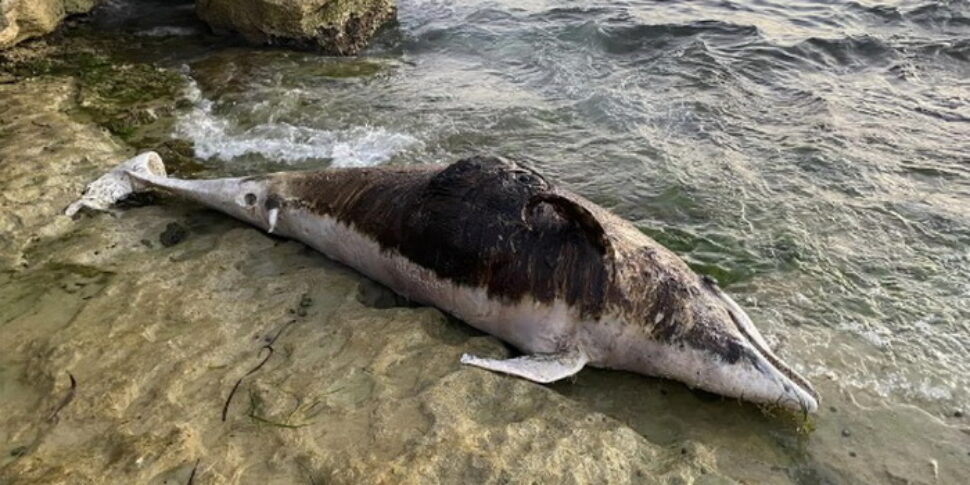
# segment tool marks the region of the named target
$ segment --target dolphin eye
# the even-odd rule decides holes
[[[250,206],[254,205],[257,201],[257,196],[252,193],[249,193],[245,194],[244,199],[245,203]]]

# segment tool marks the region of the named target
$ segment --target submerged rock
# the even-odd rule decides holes
[[[89,12],[97,4],[97,0],[0,0],[0,49],[9,47],[29,38],[41,36],[52,32],[67,15]]]
[[[196,7],[198,15],[216,31],[238,32],[253,43],[315,48],[327,53],[337,55],[354,55],[365,46],[378,28],[393,17],[395,9],[393,0],[199,0]]]

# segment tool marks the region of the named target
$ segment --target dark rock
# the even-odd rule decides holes
[[[160,234],[159,239],[160,243],[165,247],[171,247],[183,241],[188,235],[188,230],[180,224],[176,222],[172,222],[167,225],[165,230]]]

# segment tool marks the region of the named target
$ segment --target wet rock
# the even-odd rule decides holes
[[[176,222],[167,223],[166,229],[159,235],[159,242],[165,247],[171,247],[183,241],[188,235],[188,230],[180,224]]]
[[[91,11],[96,6],[100,4],[104,0],[63,0],[65,11],[68,15],[87,13]]]
[[[254,43],[319,49],[325,53],[337,55],[354,55],[365,46],[378,28],[393,17],[395,9],[393,0],[199,0],[196,5],[198,15],[218,32],[238,32]]]
[[[415,307],[420,306],[413,302],[378,283],[370,281],[365,281],[358,287],[357,299],[360,303],[366,306],[377,309],[384,309],[398,307]]]
[[[177,158],[159,133],[163,133],[166,139],[174,120],[174,100],[180,97],[185,84],[184,78],[175,72],[144,63],[133,63],[128,59],[121,59],[113,49],[112,43],[125,42],[123,37],[112,40],[105,38],[66,35],[54,41],[21,45],[4,51],[0,72],[11,76],[16,80],[24,81],[39,78],[71,78],[76,87],[76,108],[112,133],[142,151],[159,147],[176,162],[176,168],[185,165],[184,149],[173,143],[182,157]]]
[[[15,160],[20,163],[5,163],[0,173],[0,185],[7,195],[0,199],[0,247],[0,266],[7,262],[30,260],[27,248],[39,241],[62,236],[75,228],[73,221],[59,215],[84,187],[83,179],[94,177],[109,169],[126,156],[125,149],[98,127],[78,122],[70,114],[76,107],[77,88],[69,79],[30,79],[7,85],[0,85],[0,121],[4,135],[0,144],[0,160]]]
[[[0,0],[0,50],[16,44],[26,39],[44,35],[54,31],[64,18],[68,15],[89,12],[96,4],[97,0]]]

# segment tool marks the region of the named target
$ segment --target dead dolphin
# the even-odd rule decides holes
[[[772,351],[744,311],[709,278],[696,275],[679,257],[612,213],[547,181],[533,170],[509,160],[483,156],[468,158],[447,166],[435,165],[323,170],[207,180],[183,180],[167,177],[160,157],[150,152],[130,160],[88,186],[84,196],[66,211],[69,215],[84,207],[104,210],[132,192],[156,188],[199,202],[275,234],[299,240],[417,302],[433,305],[519,348],[524,356],[502,360],[463,355],[460,362],[545,383],[569,377],[588,365],[674,379],[714,393],[809,412],[816,411],[820,399],[807,381],[785,364]]]

